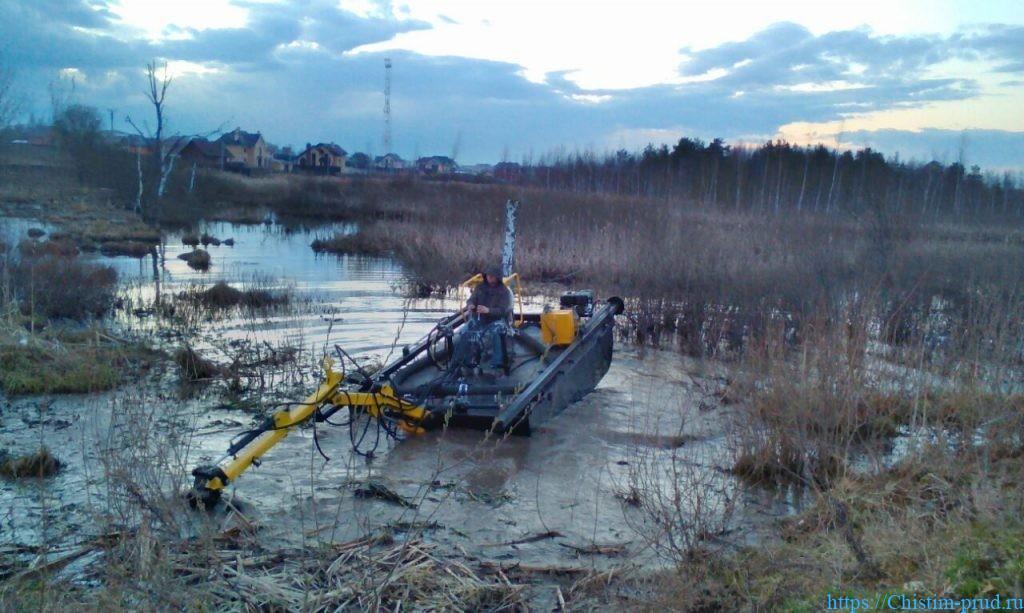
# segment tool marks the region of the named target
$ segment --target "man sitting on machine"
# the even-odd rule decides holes
[[[492,349],[491,354],[490,367],[494,375],[504,372],[506,365],[505,337],[508,331],[508,321],[512,313],[513,296],[508,287],[504,285],[501,266],[488,268],[485,272],[484,281],[476,286],[467,302],[465,309],[468,318],[466,331],[456,349],[454,357],[455,364],[472,368],[480,359],[482,350],[489,339]]]

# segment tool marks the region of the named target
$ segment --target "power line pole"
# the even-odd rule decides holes
[[[384,110],[384,119],[383,154],[386,155],[391,152],[392,143],[391,138],[391,107],[390,103],[391,81],[391,70],[392,64],[390,58],[385,58]]]

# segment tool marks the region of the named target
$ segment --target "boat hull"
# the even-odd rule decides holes
[[[584,323],[577,339],[571,345],[546,350],[538,345],[535,337],[540,332],[536,322],[527,322],[510,337],[517,350],[517,357],[512,362],[511,373],[495,378],[457,375],[444,378],[440,383],[433,373],[441,368],[430,362],[436,358],[424,356],[410,365],[407,371],[396,373],[400,388],[404,386],[409,401],[418,403],[427,409],[429,416],[422,424],[428,429],[459,427],[525,435],[595,389],[610,367],[614,348],[614,315],[621,311],[621,301],[613,299]],[[459,343],[463,330],[455,335],[453,342]],[[530,351],[543,353],[530,356]]]

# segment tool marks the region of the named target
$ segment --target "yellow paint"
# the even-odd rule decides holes
[[[314,416],[318,407],[326,405],[347,406],[352,410],[362,410],[375,419],[381,419],[385,414],[393,418],[397,417],[398,426],[407,434],[416,435],[424,433],[425,429],[417,424],[422,423],[429,415],[424,407],[406,402],[397,396],[391,386],[385,385],[377,392],[350,392],[341,388],[344,377],[333,369],[334,361],[330,356],[325,356],[322,364],[324,379],[317,391],[290,410],[283,410],[273,414],[274,429],[263,433],[235,455],[223,460],[219,465],[230,483],[236,479],[286,436],[291,429]],[[204,487],[209,490],[221,490],[227,485],[218,476],[208,480]],[[462,286],[471,288],[483,281],[483,276],[478,274],[464,282]],[[514,274],[504,280],[519,289],[519,274]],[[520,322],[522,324],[522,300],[519,296]]]
[[[386,412],[399,414],[398,426],[407,434],[418,435],[425,432],[424,428],[417,426],[428,414],[423,407],[408,403],[397,397],[390,386],[383,386],[378,393],[360,392],[349,392],[339,389],[342,379],[341,375],[332,369],[333,361],[327,356],[323,363],[325,370],[325,379],[316,392],[308,397],[304,402],[289,410],[279,411],[273,415],[275,429],[263,433],[238,453],[219,465],[229,480],[233,481],[286,436],[291,429],[312,417],[318,406],[328,404],[348,406],[356,410],[362,410],[377,420]],[[205,487],[210,490],[221,490],[226,486],[219,477],[208,480]]]
[[[575,341],[578,330],[578,317],[573,309],[562,309],[549,311],[542,313],[540,319],[542,340],[545,344],[555,346],[568,345]]]

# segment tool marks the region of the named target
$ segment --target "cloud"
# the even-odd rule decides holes
[[[104,5],[85,0],[44,0],[40,1],[0,0],[0,49],[11,63],[22,69],[75,67],[84,68],[106,68],[123,66],[146,52],[145,45],[138,41],[124,40],[115,36],[116,30],[109,9]]]
[[[935,80],[926,77],[929,70],[951,59],[1017,59],[1019,51],[1013,46],[1024,42],[1024,31],[1010,30],[994,27],[969,35],[938,36],[932,35],[878,36],[865,29],[830,32],[816,36],[802,26],[792,23],[777,23],[744,41],[728,43],[703,51],[680,50],[687,58],[680,67],[682,76],[697,76],[718,71],[723,75],[713,81],[720,86],[746,90],[783,87],[811,83],[823,84],[836,83],[872,88],[875,92],[925,92],[935,90]],[[966,95],[971,93],[969,79],[959,79],[960,85],[967,88]]]
[[[506,148],[514,153],[541,152],[560,146],[570,149],[633,143],[643,134],[658,137],[680,130],[701,138],[774,135],[780,126],[797,122],[828,122],[853,114],[975,98],[982,92],[981,73],[948,75],[936,69],[951,60],[990,63],[1005,82],[1019,81],[1024,28],[990,25],[948,35],[879,36],[864,28],[815,34],[796,23],[777,23],[745,39],[702,50],[682,48],[678,82],[631,89],[585,89],[562,72],[549,73],[541,84],[523,78],[523,68],[513,63],[390,51],[393,62],[392,104],[394,141],[400,154],[450,153],[457,141],[463,161],[495,161]],[[61,68],[76,67],[85,77],[78,87],[79,101],[141,118],[149,112],[142,94],[142,66],[154,56],[209,69],[178,74],[167,101],[173,131],[203,132],[224,122],[264,132],[273,143],[300,145],[306,141],[335,140],[350,150],[379,149],[383,125],[383,53],[349,53],[353,49],[431,25],[394,16],[401,13],[386,3],[360,14],[342,10],[334,0],[303,0],[281,4],[239,0],[249,15],[244,26],[200,29],[177,27],[170,38],[155,43],[121,27],[104,4],[89,0],[0,0],[5,20],[0,23],[1,50],[20,70],[44,109],[46,84]],[[896,151],[904,138],[909,150],[926,151],[926,138],[917,132],[870,133],[879,149]],[[1002,157],[1024,166],[998,131],[974,133],[978,148],[993,151],[992,166]]]

